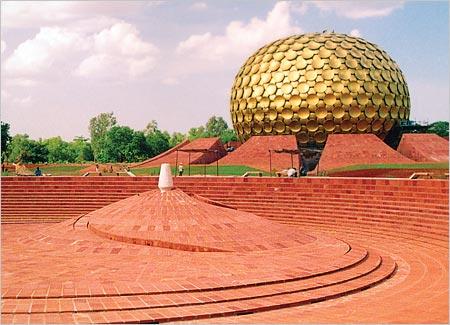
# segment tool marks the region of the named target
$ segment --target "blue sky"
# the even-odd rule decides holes
[[[1,29],[2,48],[1,63],[1,120],[11,123],[11,133],[27,133],[33,138],[59,136],[69,140],[78,135],[88,136],[88,119],[102,112],[114,112],[120,124],[141,130],[154,118],[162,130],[186,132],[191,127],[202,125],[212,115],[223,116],[229,123],[229,95],[234,76],[247,57],[264,44],[292,34],[321,31],[326,29],[360,36],[386,50],[399,65],[406,77],[411,95],[412,107],[411,118],[420,121],[448,120],[449,110],[449,10],[447,1],[299,1],[283,2],[254,0],[236,1],[162,1],[44,2],[2,1]]]

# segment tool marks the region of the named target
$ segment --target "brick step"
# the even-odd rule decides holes
[[[374,202],[390,200],[388,201],[397,201],[402,202],[410,200],[411,202],[418,203],[448,203],[448,195],[435,195],[434,193],[430,193],[430,195],[417,197],[406,195],[401,195],[397,193],[393,196],[384,195],[382,196],[375,196],[354,194],[342,195],[335,193],[309,194],[305,195],[298,193],[276,193],[278,194],[268,193],[257,194],[250,191],[241,195],[229,193],[206,192],[197,190],[195,191],[185,191],[189,194],[195,194],[211,198],[222,198],[224,197],[232,199],[236,199],[248,197],[254,200],[266,200],[268,197],[274,200],[299,200],[297,199],[306,200],[311,199],[324,201],[331,200],[338,201],[342,200],[363,201],[367,201],[369,197]],[[248,196],[250,192],[252,196]]]
[[[324,203],[328,205],[333,204],[370,204],[374,205],[385,204],[391,205],[400,203],[409,204],[412,206],[419,206],[424,205],[448,207],[448,206],[444,200],[434,199],[419,203],[415,201],[411,202],[405,202],[405,197],[388,197],[378,198],[366,197],[358,199],[353,197],[348,197],[344,198],[336,196],[328,196],[326,200],[313,196],[303,197],[293,196],[295,197],[283,196],[276,197],[273,195],[268,195],[257,197],[253,195],[252,196],[216,195],[208,195],[207,197],[214,200],[221,201],[226,200],[230,202],[234,202],[263,203],[267,202],[268,203],[278,202],[283,203],[284,206],[295,205],[299,202],[304,203]],[[201,195],[196,193],[194,194]]]
[[[381,208],[375,209],[353,209],[350,207],[325,207],[327,206],[319,207],[318,206],[291,208],[285,208],[282,206],[262,207],[254,205],[233,205],[223,202],[224,204],[232,206],[237,209],[253,213],[258,215],[268,213],[278,214],[279,213],[301,217],[307,214],[314,213],[319,216],[324,216],[326,215],[335,218],[340,218],[344,216],[354,219],[371,216],[382,217],[384,219],[401,219],[400,214],[407,214],[407,217],[417,220],[422,220],[428,216],[426,215],[432,216],[432,220],[448,220],[448,211],[435,210],[431,210],[419,212],[396,210],[390,210]]]
[[[423,218],[412,221],[399,218],[384,218],[377,214],[371,216],[357,217],[353,215],[338,215],[336,216],[325,214],[311,212],[295,216],[284,212],[276,211],[259,211],[258,213],[254,212],[256,214],[263,217],[273,217],[282,218],[286,220],[300,220],[311,219],[323,221],[324,220],[328,220],[337,223],[343,222],[343,221],[355,223],[366,223],[387,224],[394,226],[402,225],[415,227],[432,229],[436,228],[439,229],[448,228],[448,219],[438,220],[433,218],[427,219]]]
[[[287,210],[304,209],[326,209],[341,210],[345,211],[349,209],[356,211],[367,210],[375,210],[399,212],[406,211],[410,212],[427,213],[448,214],[448,206],[442,205],[429,204],[428,206],[421,205],[415,206],[405,202],[401,204],[388,203],[384,202],[382,204],[366,203],[360,203],[342,202],[338,204],[334,204],[329,202],[311,201],[292,202],[288,203],[268,200],[258,201],[243,199],[239,200],[230,200],[226,198],[221,199],[217,198],[209,198],[212,200],[231,206],[246,209],[256,207],[262,209],[268,207],[273,207]]]
[[[286,224],[290,224],[301,225],[305,224],[314,225],[325,225],[332,229],[336,227],[340,228],[350,225],[354,228],[357,227],[371,227],[377,229],[382,229],[385,231],[392,232],[393,230],[392,226],[388,227],[382,223],[377,222],[375,223],[368,222],[362,223],[357,223],[351,220],[345,222],[333,220],[313,218],[305,218],[301,220],[288,220],[284,218],[280,218],[276,216],[265,216],[267,219],[278,222]],[[448,226],[443,228],[438,226],[433,232],[428,229],[419,228],[415,227],[407,227],[402,224],[400,229],[396,228],[396,236],[400,234],[406,234],[410,235],[412,234],[423,237],[433,238],[444,239],[448,240]]]
[[[197,304],[176,304],[172,307],[158,306],[154,304],[149,307],[134,307],[133,302],[127,303],[128,309],[122,308],[118,310],[109,310],[93,312],[84,312],[70,313],[64,322],[113,323],[136,323],[134,316],[139,310],[139,320],[144,323],[155,322],[165,322],[184,321],[198,319],[210,319],[216,317],[232,316],[250,313],[254,313],[303,305],[336,298],[362,291],[381,283],[392,276],[396,269],[396,264],[390,257],[383,257],[381,265],[373,271],[352,279],[327,286],[317,286],[308,290],[300,289],[294,291],[280,292],[274,292],[264,295],[249,297],[242,297],[238,300],[201,301]],[[9,321],[40,323],[41,318],[44,314],[26,312],[23,319],[16,316],[12,319],[5,319]],[[64,313],[45,313],[45,320],[53,319],[61,322]],[[100,310],[102,306],[95,306]],[[133,313],[128,312],[134,309]]]
[[[145,308],[170,307],[193,305],[201,305],[234,301],[238,301],[267,296],[275,296],[327,287],[359,278],[373,272],[381,266],[382,260],[378,254],[370,252],[364,259],[353,266],[328,273],[305,278],[293,279],[278,283],[261,283],[255,286],[236,288],[220,288],[213,290],[193,291],[173,293],[169,292],[133,294],[129,295],[123,293],[97,297],[69,297],[20,299],[20,307],[17,306],[18,302],[14,299],[5,299],[2,308],[2,313],[16,313],[23,314],[29,312],[33,313],[56,312],[64,313],[71,312],[95,312],[107,310],[136,310]],[[116,308],[110,306],[112,301],[116,304]],[[24,305],[28,305],[30,309],[26,310]]]

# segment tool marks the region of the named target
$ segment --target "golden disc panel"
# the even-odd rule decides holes
[[[335,74],[335,71],[332,69],[322,70],[322,75],[323,79],[328,80],[332,80]]]
[[[315,112],[315,113],[318,119],[319,118],[325,118],[327,116],[328,112],[326,108],[324,107],[318,107]]]
[[[350,81],[348,84],[348,89],[349,87],[350,92],[356,93],[358,92],[360,88],[360,84],[358,82],[354,81]]]
[[[389,113],[389,109],[385,106],[382,106],[379,110],[379,115],[382,119],[383,118],[387,117]]]
[[[377,109],[373,106],[367,106],[365,109],[365,113],[366,117],[371,118],[375,116],[377,112]]]
[[[310,112],[308,108],[301,107],[298,112],[298,114],[297,112],[298,116],[302,119],[306,119],[309,118]]]
[[[332,84],[332,90],[337,93],[341,93],[344,88],[344,86],[342,82],[338,81],[334,81]]]
[[[256,134],[260,134],[263,130],[263,128],[261,124],[259,123],[254,123],[253,125],[253,129]]]
[[[254,115],[255,120],[258,121],[262,121],[264,118],[264,112],[261,110],[257,110]]]
[[[323,125],[324,129],[328,132],[332,132],[335,128],[335,124],[333,120],[326,120]]]
[[[276,96],[273,102],[274,102],[276,108],[280,108],[284,106],[285,102],[285,100],[283,96]]]
[[[263,126],[263,128],[264,132],[269,133],[272,131],[272,126],[269,122],[265,122]]]
[[[285,119],[291,119],[293,115],[293,111],[292,110],[288,108],[284,108],[281,113],[281,116]]]
[[[306,101],[307,102],[309,106],[315,106],[319,101],[319,97],[315,94],[311,94],[307,96]]]
[[[278,40],[263,47],[250,56],[239,70],[232,86],[230,100],[230,110],[232,122],[240,140],[245,141],[252,135],[281,134],[296,134],[300,143],[310,142],[319,144],[326,140],[327,134],[337,132],[372,132],[382,137],[398,122],[409,118],[410,110],[410,103],[408,87],[398,66],[386,53],[375,45],[364,40],[343,34],[325,32],[305,34]]]
[[[367,130],[369,124],[368,123],[366,120],[359,120],[357,124],[357,127],[358,131],[362,132]]]
[[[317,93],[321,93],[325,92],[326,88],[327,90],[327,85],[326,87],[325,83],[321,82],[316,82],[316,85],[315,83],[314,88]]]
[[[335,104],[336,102],[336,96],[333,94],[327,94],[326,96],[325,94],[324,100],[323,98],[325,104],[329,106],[331,106]]]
[[[292,92],[293,88],[292,84],[288,83],[281,85],[281,89],[285,95],[289,95]]]
[[[297,87],[300,93],[302,94],[306,94],[308,91],[310,87],[309,86],[307,83],[299,83]]]
[[[290,130],[293,132],[299,132],[301,128],[301,125],[299,121],[295,120],[293,121],[291,121],[291,123],[289,125]]]
[[[280,121],[276,121],[273,126],[273,128],[276,132],[280,133],[284,132],[285,128],[285,124],[284,123]]]
[[[383,124],[383,122],[382,121],[378,119],[379,120],[375,120],[372,124],[372,130],[376,132],[380,130],[382,128]]]
[[[326,133],[324,132],[319,131],[314,134],[314,138],[317,143],[321,143],[325,142],[326,138]]]
[[[349,115],[354,118],[358,118],[361,114],[361,110],[359,106],[351,106],[349,110]]]
[[[297,134],[297,138],[300,143],[307,143],[309,138],[307,133],[301,132]]]
[[[318,124],[316,120],[309,120],[306,125],[306,127],[309,132],[313,132],[317,131],[318,127]]]
[[[363,106],[367,105],[369,101],[369,97],[364,93],[362,94],[358,94],[357,99],[358,104],[362,105]]]
[[[345,131],[346,132],[351,130],[352,128],[352,124],[350,120],[343,120],[340,126],[342,131]]]
[[[390,110],[390,115],[392,119],[394,119],[398,118],[399,112],[399,108],[394,106],[394,108],[393,106]]]
[[[289,101],[292,107],[298,107],[300,104],[301,103],[301,99],[299,95],[294,95],[290,97]]]
[[[352,103],[353,99],[353,97],[349,94],[341,94],[340,100],[343,105],[350,105]]]
[[[390,131],[395,123],[395,121],[393,120],[387,120],[386,122],[385,120],[384,126],[384,130],[386,131]]]
[[[345,115],[345,111],[343,107],[341,106],[337,106],[333,108],[332,113],[333,117],[338,118],[338,119],[343,117]]]
[[[278,114],[276,110],[274,109],[269,109],[267,113],[267,116],[270,118],[268,119],[272,121],[276,119]]]

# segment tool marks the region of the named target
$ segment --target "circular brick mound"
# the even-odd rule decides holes
[[[2,269],[2,323],[106,323],[167,322],[255,314],[335,299],[373,287],[392,277],[396,272],[397,264],[387,253],[338,239],[319,231],[299,229],[276,223],[249,213],[214,205],[188,195],[178,189],[164,193],[152,190],[115,203],[81,217],[47,227],[37,226],[35,230],[16,238],[13,245],[4,245],[3,256],[8,262]],[[10,239],[19,228],[4,229]]]

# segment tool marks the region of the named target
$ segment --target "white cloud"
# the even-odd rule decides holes
[[[31,104],[32,102],[32,100],[30,96],[28,96],[24,98],[13,98],[12,101],[13,104],[23,106],[27,106]]]
[[[97,77],[107,77],[116,74],[127,75],[134,78],[146,73],[154,67],[156,57],[159,51],[156,46],[141,39],[138,31],[133,25],[124,22],[113,25],[110,29],[105,29],[93,36],[93,43],[92,54],[82,61],[75,71],[75,74],[84,77],[92,76]]]
[[[78,34],[63,28],[55,27],[43,27],[34,38],[27,40],[19,45],[14,51],[11,56],[6,59],[4,67],[6,75],[13,76],[33,76],[48,70],[60,63],[67,63],[71,61],[67,60],[76,52],[83,51],[87,45],[85,40]]]
[[[313,5],[323,12],[332,12],[339,16],[351,19],[359,19],[377,17],[382,17],[390,15],[395,10],[403,8],[404,1],[330,1],[317,1],[308,2],[309,5]]]
[[[361,34],[359,30],[357,29],[353,29],[350,31],[350,35],[356,37],[361,37]]]
[[[178,79],[173,77],[165,77],[167,78],[164,78],[160,81],[165,85],[170,85],[168,86],[177,85],[180,83]]]
[[[205,2],[197,2],[193,3],[190,7],[190,9],[198,11],[202,11],[207,9],[208,6],[207,5]]]
[[[223,35],[214,35],[209,32],[193,35],[179,43],[176,50],[177,54],[185,56],[187,55],[191,58],[215,62],[230,62],[230,58],[237,58],[241,59],[269,41],[300,32],[300,28],[293,24],[290,13],[290,3],[284,1],[276,3],[274,7],[268,14],[265,20],[254,17],[247,23],[239,21],[233,21],[229,23]]]
[[[5,61],[3,73],[8,77],[7,81],[18,78],[27,79],[39,79],[43,80],[56,77],[65,77],[72,72],[76,75],[84,77],[94,77],[105,78],[118,76],[135,78],[144,74],[154,67],[156,57],[159,50],[152,44],[141,39],[138,31],[133,25],[123,22],[119,22],[96,33],[85,33],[68,28],[54,27],[42,27],[37,35],[33,38],[21,43]]]
[[[8,28],[37,27],[57,25],[70,23],[76,20],[81,20],[96,17],[127,14],[141,9],[146,4],[140,1],[115,1],[111,2],[99,1],[2,1],[1,6],[2,26]]]

